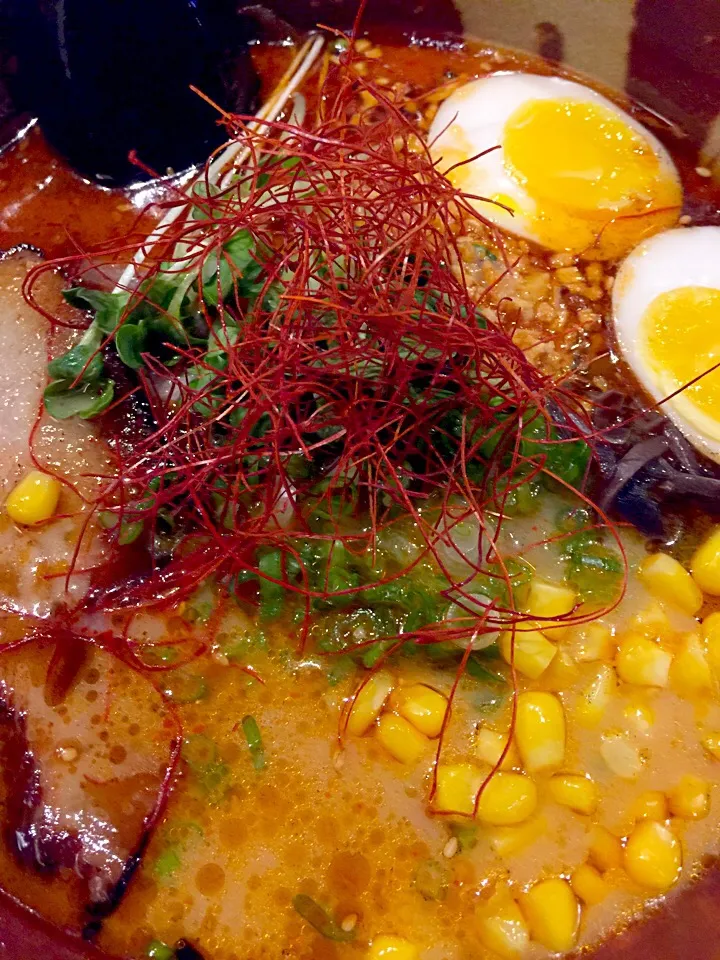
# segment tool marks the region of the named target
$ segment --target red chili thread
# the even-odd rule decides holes
[[[252,129],[249,116],[223,116],[229,135],[249,148],[251,160],[231,184],[218,191],[205,179],[205,194],[193,200],[204,219],[181,216],[145,265],[145,289],[161,275],[186,271],[189,257],[199,275],[200,311],[225,357],[220,367],[195,345],[175,346],[173,367],[149,355],[140,377],[156,425],[131,448],[116,445],[116,476],[108,479],[94,508],[114,511],[120,521],[144,520],[152,532],[163,513],[180,519],[191,529],[170,565],[156,564],[144,579],[86,597],[86,610],[163,606],[186,597],[210,574],[226,584],[243,571],[282,585],[305,603],[298,645],[307,643],[313,600],[328,597],[328,585],[312,590],[304,568],[299,580],[274,579],[256,566],[259,548],[276,548],[297,559],[298,537],[340,543],[352,554],[376,550],[377,535],[412,519],[423,545],[420,555],[394,574],[379,576],[377,583],[389,583],[429,558],[448,579],[448,593],[462,605],[472,578],[481,574],[504,580],[510,600],[506,608],[496,603],[471,624],[448,620],[390,640],[424,644],[452,640],[466,646],[453,696],[469,653],[468,640],[503,625],[515,632],[527,618],[512,603],[512,576],[497,544],[509,497],[520,484],[546,473],[545,458],[522,453],[522,431],[532,417],[541,418],[548,444],[595,438],[584,402],[567,384],[543,376],[512,341],[512,325],[477,316],[497,279],[477,299],[468,289],[457,239],[474,227],[500,250],[506,273],[513,269],[496,229],[478,214],[472,201],[440,173],[401,105],[354,71],[352,52],[326,71],[318,110],[305,129],[280,120]],[[250,306],[237,292],[218,315],[208,306],[202,267],[216,257],[241,281],[223,246],[241,230],[249,230],[263,265],[263,287]],[[478,520],[478,559],[461,582],[447,569],[446,552],[455,550],[453,532],[467,516]],[[311,484],[293,477],[288,460],[296,454],[319,466],[327,487],[312,499],[331,516],[329,532],[316,533],[308,515]],[[369,526],[351,531],[333,508],[353,490]],[[95,250],[100,259],[125,258],[138,246],[136,236]],[[25,295],[42,312],[32,293],[38,276],[58,264],[42,264],[27,279]],[[187,380],[190,366],[207,375],[209,383],[197,390]],[[448,431],[447,417],[462,411],[461,438]],[[380,106],[358,110],[358,93],[369,91]],[[443,458],[436,450],[443,440],[457,447],[454,456]],[[468,465],[487,460],[484,477],[470,476]],[[289,523],[278,522],[278,502],[288,503]],[[148,294],[134,291],[125,316]],[[512,655],[513,719],[517,683]],[[235,325],[241,331],[236,343],[226,342]],[[180,193],[164,206],[188,203]],[[568,618],[582,623],[604,612]],[[134,650],[127,650],[134,667],[142,666]],[[339,592],[350,596],[368,585]],[[483,451],[497,441],[492,457]]]

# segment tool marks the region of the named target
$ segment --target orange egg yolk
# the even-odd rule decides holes
[[[662,390],[669,394],[689,383],[720,362],[720,289],[687,286],[658,295],[642,317],[641,334],[647,361],[652,369]],[[704,376],[681,394],[683,399],[720,424],[720,368]]]
[[[621,115],[602,104],[581,101],[548,99],[528,101],[516,110],[507,121],[503,134],[503,156],[507,171],[535,202],[537,209],[530,217],[533,234],[549,247],[581,252],[594,245],[597,255],[607,258],[621,255],[646,236],[672,224],[679,214],[682,196],[673,170],[664,165],[650,142],[627,124]]]
[[[526,103],[511,116],[504,130],[504,154],[506,162],[531,195],[571,208],[585,215],[592,215],[599,211],[617,211],[639,200],[645,204],[652,201],[660,166],[658,158],[648,142],[625,123],[621,117],[601,104],[551,100],[537,100]]]

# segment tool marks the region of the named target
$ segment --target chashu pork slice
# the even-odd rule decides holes
[[[130,880],[166,800],[179,750],[179,733],[172,711],[150,681],[108,650],[57,625],[43,634],[0,651],[0,829],[0,886],[51,922],[78,933],[90,930],[116,905]]]
[[[105,562],[108,547],[93,518],[88,525],[89,505],[111,468],[109,452],[93,423],[79,420],[55,421],[42,411],[42,394],[47,381],[48,356],[62,352],[79,336],[75,330],[58,327],[53,334],[47,320],[25,302],[21,288],[30,269],[40,262],[38,255],[22,250],[0,258],[0,502],[4,500],[17,482],[34,466],[30,448],[39,466],[65,480],[56,519],[33,528],[16,526],[0,506],[0,611],[14,609],[44,617],[60,605],[72,606],[86,591],[91,580],[87,571]],[[46,311],[70,323],[83,323],[83,315],[63,302],[62,291],[68,284],[58,273],[43,273],[33,293]],[[65,582],[71,565],[76,573]]]

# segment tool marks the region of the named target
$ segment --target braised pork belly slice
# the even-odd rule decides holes
[[[0,654],[0,811],[4,840],[0,857],[0,884],[50,920],[78,932],[112,910],[122,895],[140,858],[166,796],[178,743],[175,722],[160,694],[148,680],[99,646],[61,629],[55,639],[33,639]]]
[[[53,332],[45,318],[25,302],[22,290],[27,273],[40,262],[37,255],[24,251],[0,258],[0,496],[3,500],[27,472],[36,466],[64,480],[56,519],[36,527],[18,527],[0,510],[0,602],[3,607],[46,616],[58,602],[69,603],[86,591],[90,578],[81,572],[99,564],[106,558],[106,545],[94,522],[87,525],[90,501],[111,469],[108,449],[91,422],[77,420],[55,421],[42,411],[42,394],[47,381],[48,356],[63,352],[79,335],[78,331],[62,327]],[[83,315],[63,302],[62,291],[68,284],[58,273],[44,273],[34,293],[43,308],[70,324],[83,324]],[[65,575],[72,565],[77,572],[66,585]]]

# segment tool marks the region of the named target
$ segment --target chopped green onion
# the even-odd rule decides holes
[[[246,715],[243,719],[241,723],[251,756],[254,769],[259,771],[265,768],[266,762],[264,747],[259,727],[254,717],[250,715]]]
[[[495,263],[498,259],[495,253],[486,246],[478,243],[474,243],[473,246],[477,254],[480,259],[486,259]]]
[[[463,852],[474,848],[478,842],[478,829],[477,825],[473,823],[457,822],[450,823],[450,833],[458,840],[459,848]]]
[[[448,869],[436,860],[429,860],[421,863],[416,872],[413,885],[418,892],[427,900],[442,901],[447,895],[450,879]]]
[[[161,664],[170,665],[176,662],[179,656],[179,651],[173,646],[167,646],[164,644],[151,645],[149,650],[144,654],[146,661],[152,664]]]
[[[202,734],[193,734],[184,741],[182,751],[183,758],[191,769],[201,771],[206,769],[218,761],[217,747],[213,740]]]
[[[324,937],[337,942],[348,942],[355,939],[355,931],[346,931],[331,917],[327,911],[308,895],[299,894],[292,900],[294,909]]]
[[[617,597],[621,588],[624,569],[622,559],[618,553],[600,543],[582,543],[572,550],[568,559],[567,579],[576,589],[581,599],[599,603],[612,601]]]
[[[349,39],[346,37],[337,37],[331,45],[331,53],[337,56],[345,52],[349,49],[350,43]]]
[[[168,880],[177,873],[180,868],[182,863],[179,853],[175,847],[169,847],[158,855],[153,865],[153,871],[160,880]]]
[[[261,556],[258,561],[258,570],[265,576],[258,577],[261,602],[260,607],[261,615],[263,620],[271,620],[279,617],[282,612],[286,597],[286,590],[281,581],[284,579],[283,572],[283,557],[281,549],[272,549]]]
[[[227,788],[227,779],[230,771],[226,764],[221,760],[215,743],[209,738],[202,734],[190,735],[184,742],[182,749],[182,756],[195,777],[197,782],[207,794],[214,798],[219,799]]]
[[[327,673],[328,682],[330,686],[335,686],[349,677],[355,671],[355,663],[349,655],[341,655],[335,658]]]
[[[199,674],[186,670],[178,670],[171,673],[163,685],[164,692],[173,702],[184,704],[195,703],[208,697],[209,689],[206,680]]]
[[[146,949],[146,956],[151,960],[171,960],[175,955],[174,949],[164,942],[159,940],[152,940],[148,945]]]

